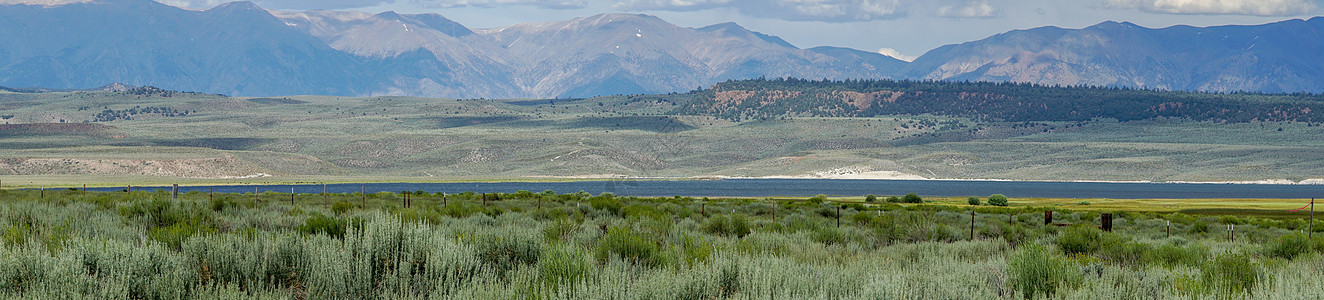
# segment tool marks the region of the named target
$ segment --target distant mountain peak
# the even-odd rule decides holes
[[[755,31],[750,30],[733,22],[724,22],[699,28],[696,30],[703,32],[714,32],[728,34],[750,34],[758,38],[767,42],[789,48],[799,48],[779,37],[765,34]]]
[[[253,2],[249,1],[235,1],[221,4],[211,9],[212,10],[244,10],[265,11],[265,10]]]
[[[375,17],[385,19],[399,20],[403,20],[405,18],[404,17],[393,11],[384,11],[386,12],[379,13],[373,16]]]

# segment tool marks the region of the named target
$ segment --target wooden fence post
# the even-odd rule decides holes
[[[292,185],[290,194],[291,204],[292,208],[295,204],[295,195],[294,188]]]
[[[40,189],[40,198],[44,199],[44,184]]]
[[[178,184],[173,184],[172,187],[172,200],[178,200],[178,188],[179,190]]]
[[[706,217],[707,217],[706,210],[706,202],[702,203],[701,204],[701,214]]]
[[[772,203],[772,219],[773,223],[776,223],[777,209],[777,204],[776,200],[773,200]]]
[[[1044,225],[1049,225],[1053,223],[1053,211],[1049,210],[1046,210],[1045,213],[1044,221]]]
[[[366,209],[366,186],[362,185],[361,186],[361,197],[362,207]]]
[[[1113,218],[1113,213],[1103,213],[1101,216],[1102,229],[1107,232],[1111,232],[1113,228],[1112,224]]]
[[[212,187],[209,187],[209,201],[213,201],[214,199],[214,197],[213,192],[214,192]]]
[[[970,233],[969,240],[972,241],[975,236],[975,227],[976,211],[973,209],[971,209],[971,216]]]
[[[838,204],[836,208],[836,227],[840,228],[840,216],[841,218],[840,208],[841,208],[839,204]]]
[[[328,194],[327,185],[324,181],[323,185],[324,187],[323,194],[324,202],[329,202],[328,199]]]
[[[83,184],[82,195],[84,196],[86,195],[86,191],[87,189],[86,184]]]
[[[1172,221],[1168,220],[1166,222],[1166,230],[1165,237],[1170,237],[1171,229],[1171,222]]]
[[[1311,209],[1309,228],[1309,232],[1308,237],[1313,240],[1313,233],[1315,209],[1314,208],[1315,198],[1312,198],[1310,203]]]

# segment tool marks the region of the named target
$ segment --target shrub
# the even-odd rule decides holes
[[[1286,259],[1293,259],[1312,250],[1312,243],[1305,234],[1299,233],[1292,233],[1278,238],[1275,242],[1268,246],[1267,250],[1270,255]]]
[[[738,238],[742,238],[749,233],[752,227],[747,219],[744,215],[736,214],[727,216],[718,216],[709,218],[703,222],[702,227],[704,231],[714,234],[726,236],[733,236]]]
[[[608,193],[603,192],[604,196],[592,197],[590,200],[590,206],[595,209],[600,210],[606,210],[614,214],[620,215],[624,206],[623,203]]]
[[[1190,245],[1182,246],[1169,244],[1160,246],[1154,249],[1152,253],[1154,260],[1164,265],[1169,267],[1181,264],[1181,265],[1198,266],[1206,262],[1209,255],[1209,248],[1199,245]]]
[[[1089,226],[1075,226],[1060,234],[1057,238],[1056,243],[1065,253],[1073,255],[1086,254],[1091,254],[1097,252],[1101,249],[1121,243],[1120,238],[1110,233],[1106,233],[1096,228]]]
[[[538,261],[537,266],[540,276],[541,281],[546,285],[558,290],[560,285],[573,285],[590,274],[590,270],[588,265],[578,251],[574,248],[557,244],[553,244],[543,248]]]
[[[1208,233],[1210,229],[1208,223],[1202,220],[1194,222],[1188,231],[1193,234]]]
[[[335,203],[331,206],[331,210],[337,215],[342,215],[354,208],[354,206],[352,203],[341,201]]]
[[[211,233],[215,230],[205,225],[185,223],[176,223],[169,226],[152,228],[148,233],[149,238],[162,244],[172,249],[179,250],[183,242],[192,236],[203,233]]]
[[[978,197],[974,196],[970,196],[967,200],[968,205],[976,206],[981,205],[981,199]]]
[[[902,199],[904,203],[923,203],[923,199],[915,193],[908,193]]]
[[[561,241],[568,237],[573,231],[579,227],[579,224],[569,219],[562,219],[552,223],[543,229],[544,238],[549,241]]]
[[[519,266],[532,264],[538,261],[542,250],[540,241],[536,235],[525,235],[520,232],[490,232],[477,235],[475,244],[480,260],[486,265],[502,274]]]
[[[614,226],[600,239],[595,254],[596,259],[600,262],[605,262],[610,256],[616,256],[633,264],[649,266],[660,266],[663,262],[659,254],[659,247],[655,242],[630,228],[626,227]]]
[[[900,203],[902,202],[900,197],[895,196],[891,196],[886,199],[886,202],[891,203]]]
[[[827,245],[845,245],[849,240],[848,236],[838,228],[832,227],[820,227],[814,231],[810,238],[817,242]]]
[[[988,197],[988,204],[995,206],[1008,206],[1009,202],[1007,197],[1001,194],[993,194]]]
[[[1091,205],[1091,202],[1087,201],[1082,201],[1078,203],[1078,205],[1085,206]]]
[[[1013,288],[1021,293],[1025,299],[1034,299],[1039,296],[1051,296],[1058,290],[1066,287],[1077,280],[1081,275],[1080,271],[1065,257],[1050,250],[1044,246],[1036,244],[1029,244],[1018,249],[1008,258],[1007,267],[1007,273],[1011,278]]]
[[[1147,244],[1133,241],[1131,242],[1124,242],[1108,244],[1103,245],[1103,248],[1098,252],[1098,256],[1106,261],[1125,266],[1135,267],[1139,267],[1147,265],[1149,261],[1154,259],[1153,247]]]
[[[1243,254],[1222,255],[1207,263],[1201,270],[1200,278],[1206,287],[1215,289],[1216,293],[1227,295],[1248,291],[1258,283],[1261,272],[1260,268],[1251,261],[1249,257]]]
[[[870,194],[865,196],[865,201],[870,203],[877,202],[877,196],[873,195],[874,194]]]
[[[323,233],[336,238],[343,238],[346,229],[345,222],[332,217],[330,217],[314,212],[312,216],[306,219],[305,223],[297,228],[301,232],[307,234],[314,234]]]
[[[815,196],[808,199],[808,202],[816,205],[825,202],[828,198],[828,196],[821,194]]]

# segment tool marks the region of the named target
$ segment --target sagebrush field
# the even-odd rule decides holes
[[[411,192],[407,203],[401,194],[181,194],[177,201],[164,191],[85,193],[77,190],[0,190],[0,297],[34,299],[816,299],[1205,299],[1311,299],[1324,297],[1324,237],[1307,238],[1308,221],[1295,217],[1266,218],[1115,211],[1114,232],[1098,230],[1101,212],[1029,206],[1021,199],[1009,199],[1010,207],[989,206],[989,197],[977,198],[981,205],[894,202],[926,202],[920,197],[875,197],[875,202],[824,198],[766,200],[756,199],[634,198],[580,193],[438,194]],[[1044,225],[1044,210],[1055,210],[1054,225]]]

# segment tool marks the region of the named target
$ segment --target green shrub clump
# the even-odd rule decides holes
[[[865,201],[870,203],[877,202],[877,196],[872,194],[870,194],[865,196]]]
[[[546,286],[556,288],[562,285],[573,285],[585,278],[590,274],[590,268],[578,251],[574,248],[556,244],[552,244],[543,248],[537,266],[541,279]]]
[[[1113,234],[1106,233],[1096,228],[1089,226],[1075,226],[1057,236],[1056,244],[1066,253],[1071,255],[1090,254],[1098,252],[1102,249],[1122,243],[1121,239]]]
[[[655,266],[661,266],[664,261],[659,252],[659,247],[655,241],[642,235],[629,227],[614,226],[600,239],[594,256],[598,261],[604,262],[613,255],[636,265]]]
[[[352,203],[341,201],[335,203],[331,206],[331,210],[337,215],[343,215],[355,207]]]
[[[923,199],[918,195],[915,193],[907,193],[902,199],[904,203],[923,203]]]
[[[1205,287],[1213,290],[1218,294],[1228,295],[1241,293],[1249,290],[1259,283],[1262,270],[1244,254],[1230,254],[1220,256],[1209,262],[1202,268],[1200,278]]]
[[[993,194],[988,197],[988,204],[995,206],[1008,206],[1009,202],[1007,197],[1001,194]]]
[[[979,197],[975,196],[970,196],[967,200],[968,205],[976,206],[981,205],[981,200]]]
[[[746,216],[739,214],[725,216],[718,216],[706,219],[702,225],[703,230],[709,233],[727,236],[733,236],[738,238],[742,238],[746,235],[750,233],[752,227]]]
[[[344,221],[317,213],[313,213],[313,215],[307,219],[304,224],[298,227],[299,231],[306,234],[317,234],[321,233],[338,238],[343,238],[346,228],[346,224]]]
[[[1312,243],[1306,235],[1301,233],[1294,233],[1279,237],[1275,242],[1268,246],[1268,254],[1285,259],[1293,259],[1300,255],[1310,252],[1313,247]]]
[[[1034,299],[1041,296],[1051,296],[1057,291],[1078,281],[1081,274],[1080,269],[1071,263],[1069,259],[1039,244],[1031,244],[1022,247],[1014,252],[1008,259],[1007,266],[1007,273],[1011,278],[1012,287],[1021,293],[1025,299]]]

